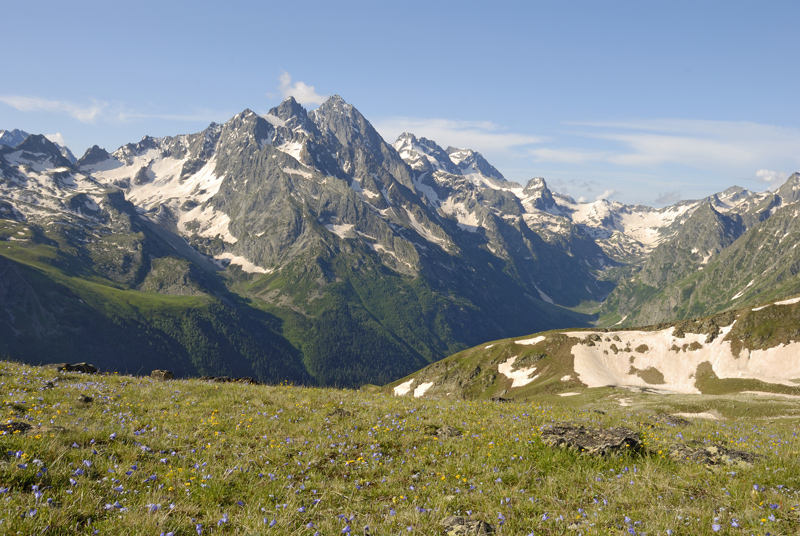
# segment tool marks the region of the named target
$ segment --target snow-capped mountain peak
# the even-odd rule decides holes
[[[18,129],[14,129],[10,131],[6,130],[0,130],[0,146],[3,145],[11,147],[17,147],[31,135],[24,131]],[[68,148],[57,143],[53,142],[63,157],[68,160],[70,164],[74,164],[77,161],[74,155]]]

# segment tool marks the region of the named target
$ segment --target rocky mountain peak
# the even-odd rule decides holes
[[[6,130],[0,130],[0,144],[14,148],[23,142],[30,134],[24,131],[18,129],[14,129],[10,131]],[[77,160],[73,154],[68,148],[57,143],[53,142],[58,149],[61,155],[71,163],[69,164],[75,164]]]
[[[22,158],[34,162],[38,162],[42,163],[50,158],[51,165],[59,167],[71,167],[71,162],[63,156],[59,147],[44,136],[37,134],[27,136],[24,141],[16,146],[17,151],[22,151]]]
[[[315,124],[311,121],[305,108],[297,102],[292,96],[286,99],[278,106],[271,109],[266,118],[271,123],[277,127],[285,127],[293,131],[302,131],[308,134],[317,134],[318,132]]]
[[[400,135],[393,145],[403,159],[407,163],[416,171],[423,172],[445,171],[454,174],[458,174],[458,169],[444,150],[433,141],[423,137],[418,138],[413,134],[407,132]]]
[[[4,145],[12,147],[15,147],[24,141],[29,135],[27,132],[17,129],[11,130],[0,130],[0,145]]]
[[[505,181],[505,177],[478,152],[470,149],[458,148],[450,146],[445,151],[449,156],[451,161],[456,165],[463,174],[479,173],[485,177],[500,181]]]
[[[364,138],[369,141],[380,137],[363,115],[355,107],[345,102],[339,95],[333,95],[315,110],[308,115],[321,131],[327,131],[334,135],[344,145],[349,145],[354,138]]]
[[[86,151],[82,157],[77,162],[77,167],[88,166],[110,159],[110,154],[105,149],[101,148],[97,145],[94,145]]]
[[[529,180],[523,191],[525,195],[532,197],[532,204],[534,208],[556,215],[562,215],[562,212],[559,208],[543,177],[537,177]]]

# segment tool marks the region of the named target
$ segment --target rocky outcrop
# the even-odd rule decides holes
[[[560,423],[542,431],[542,440],[550,446],[570,448],[589,455],[604,455],[625,452],[635,452],[641,448],[639,433],[633,430],[624,427],[610,428],[606,429],[580,426],[569,423]]]
[[[165,381],[174,379],[174,373],[168,370],[158,369],[151,372],[150,377],[156,380]]]
[[[256,385],[261,385],[258,381],[251,377],[245,377],[233,378],[226,376],[204,376],[199,379],[206,381],[210,381],[220,383],[240,383]]]
[[[697,441],[693,441],[686,444],[675,444],[669,449],[668,454],[671,459],[678,461],[691,461],[707,465],[714,466],[720,465],[727,466],[750,467],[761,457],[756,454],[740,450],[732,449],[718,443],[707,444]]]
[[[93,365],[83,362],[79,363],[72,364],[66,363],[55,363],[47,366],[53,368],[54,368],[58,371],[71,372],[78,372],[88,374],[95,374],[100,371]]]
[[[481,536],[494,534],[494,527],[488,523],[480,520],[471,520],[467,518],[458,516],[450,516],[441,521],[444,528],[444,533],[448,536]]]
[[[12,422],[0,424],[0,435],[12,434],[17,433],[25,433],[33,427],[29,424],[21,422]]]

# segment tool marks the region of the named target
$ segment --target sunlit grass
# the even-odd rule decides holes
[[[443,518],[455,514],[491,522],[498,534],[715,534],[795,534],[798,530],[799,444],[793,419],[758,422],[751,420],[699,421],[688,427],[645,426],[649,415],[618,406],[604,408],[605,413],[554,403],[506,403],[422,400],[343,390],[213,383],[192,380],[163,382],[126,376],[73,374],[3,362],[0,366],[0,421],[32,424],[30,432],[0,435],[0,534],[284,534],[441,534]],[[640,431],[647,451],[643,454],[593,458],[543,445],[539,432],[551,423],[566,420],[594,426],[625,425]],[[711,467],[672,461],[665,455],[672,442],[694,440],[723,443],[764,456],[750,468]],[[435,429],[448,424],[462,431],[463,436],[438,439]]]

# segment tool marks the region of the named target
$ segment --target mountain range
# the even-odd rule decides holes
[[[262,116],[249,110],[195,134],[139,140],[109,152],[95,145],[79,159],[41,135],[0,130],[0,355],[33,363],[78,360],[133,373],[171,367],[178,375],[242,375],[263,380],[346,386],[389,382],[479,343],[559,328],[643,324],[700,316],[798,293],[795,225],[800,177],[796,173],[776,192],[751,192],[735,187],[705,199],[656,208],[600,200],[587,204],[550,190],[542,177],[521,185],[509,181],[475,150],[447,147],[406,132],[390,145],[355,108],[336,95],[309,113],[291,97]]]

